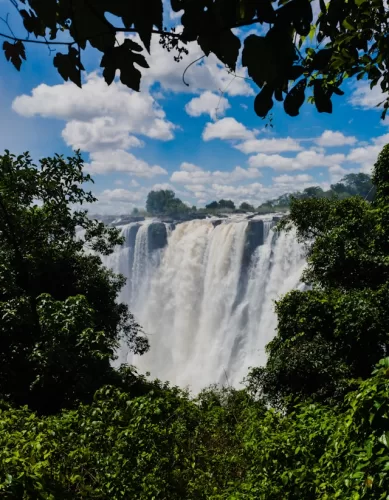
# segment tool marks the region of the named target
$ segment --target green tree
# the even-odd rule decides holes
[[[172,213],[185,212],[189,211],[189,207],[183,203],[180,199],[176,198],[174,191],[170,190],[158,190],[149,192],[146,202],[146,208],[147,212],[157,215],[162,214]]]
[[[228,200],[221,199],[218,203],[218,208],[225,209],[225,208],[233,210],[235,209],[235,205],[233,201],[232,200]]]
[[[255,210],[255,208],[250,204],[246,202],[242,202],[240,206],[239,207],[240,210],[248,211],[249,212],[254,212]]]
[[[171,30],[164,30],[168,20],[163,15],[163,0],[124,2],[101,0],[97,2],[87,1],[71,5],[63,0],[15,0],[29,37],[14,36],[13,32],[0,34],[6,39],[3,45],[5,56],[18,70],[26,56],[26,45],[30,42],[63,46],[63,51],[55,51],[54,64],[63,78],[72,81],[81,87],[83,70],[82,51],[90,45],[100,52],[104,78],[109,85],[113,82],[118,70],[122,84],[139,91],[142,73],[149,67],[142,50],[150,51],[151,36],[158,36],[163,47],[169,51],[174,51],[176,60],[188,53],[187,42],[196,41],[206,56],[212,53],[233,73],[241,53],[241,63],[260,90],[254,101],[254,108],[259,117],[265,117],[272,108],[275,100],[283,102],[285,112],[291,116],[297,116],[304,101],[314,102],[318,112],[332,113],[332,96],[345,94],[340,88],[348,77],[367,78],[373,88],[377,83],[385,93],[389,88],[387,24],[389,15],[383,0],[367,0],[355,3],[336,0],[320,3],[320,12],[314,14],[310,0],[292,0],[276,5],[269,0],[254,3],[250,0],[218,0],[211,2],[207,0],[171,0],[172,11],[184,13]],[[261,34],[245,33],[239,37],[231,30],[235,28],[260,24]],[[138,33],[143,47],[130,38],[118,44],[116,34],[123,32]],[[389,101],[383,97],[385,115]]]
[[[219,208],[219,205],[217,201],[212,201],[212,202],[206,205],[205,208],[208,209],[213,210]]]
[[[141,353],[147,349],[147,341],[125,305],[116,303],[117,296],[124,283],[124,278],[116,275],[102,266],[100,257],[85,252],[85,248],[107,255],[113,251],[114,246],[122,241],[117,230],[87,217],[87,212],[76,208],[80,205],[96,201],[92,194],[81,187],[92,179],[83,173],[83,161],[79,154],[66,159],[61,156],[40,159],[39,167],[34,165],[28,153],[16,157],[7,152],[0,159],[0,253],[2,265],[0,271],[0,306],[2,321],[0,328],[0,398],[20,405],[27,404],[41,412],[50,412],[74,405],[79,401],[89,401],[98,387],[118,376],[110,365],[120,341],[126,342],[131,350]]]
[[[269,357],[266,367],[252,372],[251,383],[262,388],[274,405],[283,404],[290,395],[330,402],[339,401],[347,390],[351,389],[355,380],[367,378],[375,364],[389,352],[389,344],[387,333],[389,326],[389,266],[387,257],[389,250],[389,192],[388,188],[389,146],[385,146],[379,156],[374,168],[373,180],[377,193],[372,203],[359,196],[342,199],[313,198],[292,200],[289,216],[282,221],[281,227],[296,227],[299,239],[308,244],[307,268],[303,275],[303,280],[312,286],[311,290],[290,292],[277,303],[278,325],[278,334],[268,346]],[[348,177],[348,181],[354,186],[359,177]]]

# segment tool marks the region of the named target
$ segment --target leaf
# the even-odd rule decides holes
[[[74,83],[79,87],[82,88],[81,79],[81,72],[84,68],[81,62],[79,54],[77,50],[73,47],[69,47],[68,54],[57,53],[53,60],[54,65],[58,70],[63,79],[66,81],[70,80]]]
[[[272,109],[273,105],[273,101],[272,97],[273,93],[273,89],[269,85],[265,85],[261,91],[256,97],[254,101],[254,109],[257,115],[261,117],[261,118],[265,118],[270,110]]]
[[[230,30],[222,29],[224,30],[207,32],[198,36],[197,41],[201,48],[207,56],[212,52],[227,66],[233,71],[235,71],[236,63],[241,45],[240,39]]]
[[[45,35],[45,27],[41,19],[36,16],[32,13],[28,13],[25,9],[19,11],[23,19],[23,24],[26,29],[29,33],[33,33],[36,37]]]
[[[269,0],[257,0],[256,3],[256,14],[259,21],[261,23],[265,22],[266,23],[273,24],[276,20],[276,14],[272,5],[272,2]]]
[[[139,36],[147,51],[150,52],[150,48],[153,26],[162,31],[163,23],[163,7],[162,0],[131,0],[130,2],[126,2],[127,8],[127,12],[121,16],[124,24],[127,29],[133,25],[138,32]]]
[[[122,45],[109,50],[105,52],[102,58],[100,66],[104,68],[103,75],[106,82],[109,86],[113,81],[118,68],[120,71],[120,79],[123,84],[136,91],[140,91],[141,72],[133,65],[136,64],[144,68],[148,68],[149,66],[143,55],[139,54],[143,49],[140,45],[130,39],[126,39]]]
[[[317,109],[319,113],[325,112],[328,113],[332,113],[332,104],[330,96],[328,91],[323,88],[323,80],[314,80],[314,92],[315,104]]]
[[[12,63],[19,72],[21,67],[22,59],[26,60],[25,49],[24,44],[20,41],[16,41],[13,45],[7,41],[3,42],[3,51],[4,49],[6,59]]]
[[[289,92],[286,97],[284,103],[284,110],[288,115],[293,117],[299,115],[299,110],[305,100],[306,79],[303,79],[296,84]]]
[[[328,65],[331,59],[333,53],[332,49],[323,49],[319,51],[314,54],[311,64],[312,69],[318,70],[321,71],[327,68]]]
[[[322,13],[325,14],[326,14],[327,10],[324,0],[319,0],[320,8]]]

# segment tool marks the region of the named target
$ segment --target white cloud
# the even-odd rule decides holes
[[[288,186],[295,186],[296,184],[305,183],[313,181],[313,177],[311,175],[305,174],[299,174],[294,176],[285,174],[275,177],[271,179],[277,184]]]
[[[202,93],[199,97],[194,98],[186,104],[185,109],[190,116],[197,117],[201,116],[203,114],[208,114],[213,120],[224,115],[226,110],[230,107],[228,100],[224,97],[215,94],[209,91],[207,91]]]
[[[379,83],[371,90],[369,82],[365,82],[360,81],[355,84],[354,89],[348,101],[354,106],[364,109],[370,109],[374,108],[381,109],[376,107],[383,101],[388,97],[382,91]]]
[[[69,81],[59,85],[50,86],[42,84],[33,89],[31,95],[23,95],[16,98],[11,106],[19,114],[26,117],[39,116],[61,119],[68,121],[62,134],[66,142],[70,146],[91,152],[106,149],[124,149],[141,146],[142,142],[131,134],[135,133],[148,137],[165,141],[173,138],[174,125],[166,119],[165,112],[148,92],[137,93],[132,91],[122,84],[117,82],[107,86],[104,80],[95,73],[91,73],[87,77],[82,90]]]
[[[85,165],[86,170],[92,173],[99,174],[105,174],[111,172],[121,172],[140,177],[151,178],[158,175],[168,174],[166,170],[157,165],[151,166],[145,161],[137,158],[132,154],[123,150],[116,150],[114,151],[106,151],[92,152],[90,155],[90,162]]]
[[[207,123],[205,128],[203,132],[203,137],[204,141],[208,141],[213,139],[230,140],[245,140],[254,138],[254,133],[246,128],[243,124],[231,117],[227,117],[212,123]]]
[[[242,143],[235,146],[239,150],[246,154],[257,153],[275,153],[289,151],[298,151],[302,149],[300,145],[297,140],[288,137],[286,138],[256,139],[251,139],[247,140]]]
[[[231,182],[235,182],[244,180],[257,178],[261,176],[260,171],[255,168],[249,168],[245,169],[239,166],[235,167],[232,171],[207,171],[195,165],[185,162],[180,165],[180,170],[173,172],[170,181],[182,184],[189,185],[191,184],[196,186],[196,191],[198,191],[200,186],[213,183],[214,182],[222,184]]]
[[[249,158],[249,165],[254,168],[269,167],[279,171],[306,170],[315,167],[321,167],[334,165],[345,161],[345,154],[340,154],[326,155],[310,150],[299,152],[294,158],[290,158],[279,155],[273,155],[259,154]]]
[[[354,169],[346,169],[342,167],[339,165],[334,165],[330,167],[329,166],[328,171],[329,175],[331,184],[334,184],[338,182],[346,175],[354,171]]]
[[[356,137],[352,136],[346,136],[342,133],[337,131],[325,130],[319,138],[315,139],[316,144],[322,147],[334,147],[348,145],[354,145],[357,141]]]
[[[254,95],[253,89],[245,79],[235,77],[228,72],[223,64],[212,53],[207,57],[200,59],[204,54],[197,42],[189,42],[186,47],[190,53],[178,62],[174,61],[175,52],[167,52],[159,43],[158,37],[152,37],[150,55],[146,56],[150,68],[145,69],[141,68],[142,74],[141,87],[148,89],[157,81],[164,90],[183,93],[198,93],[204,91],[217,92],[223,92],[231,96],[250,96]],[[236,71],[236,75],[244,77],[248,75],[246,70],[240,67]],[[139,38],[135,35],[130,37],[139,42]],[[187,68],[185,75],[185,80],[188,85],[183,82],[183,74]],[[199,60],[188,68],[189,64],[197,60]],[[179,26],[175,29],[180,30]]]

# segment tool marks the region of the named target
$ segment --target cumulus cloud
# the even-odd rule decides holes
[[[169,140],[173,138],[174,125],[167,120],[163,110],[148,92],[138,93],[132,91],[120,83],[114,82],[111,86],[107,86],[104,79],[92,72],[87,77],[82,90],[72,83],[66,82],[59,85],[50,86],[42,84],[33,89],[31,95],[23,95],[16,98],[11,106],[19,114],[26,117],[39,116],[61,119],[68,121],[62,134],[68,145],[89,152],[115,148],[124,149],[141,146],[142,142],[131,134],[135,133],[148,137],[161,140]]]
[[[322,133],[322,135],[315,140],[316,144],[322,147],[336,147],[348,145],[354,145],[357,141],[356,137],[352,136],[345,136],[342,132],[327,130]]]
[[[85,165],[86,170],[95,174],[105,174],[113,172],[121,172],[140,177],[151,178],[155,176],[167,174],[166,170],[157,165],[151,166],[145,161],[137,158],[132,154],[123,150],[116,150],[112,151],[101,151],[90,153],[90,162]]]
[[[377,107],[381,102],[385,100],[387,96],[383,94],[381,88],[379,84],[372,88],[371,90],[369,82],[364,82],[360,81],[355,83],[354,89],[348,101],[354,106],[359,108],[366,109],[378,108]]]
[[[289,137],[285,138],[257,139],[250,139],[234,146],[241,151],[246,154],[257,153],[274,153],[290,151],[298,151],[302,149],[302,148],[297,140],[296,140]]]
[[[241,123],[231,117],[227,117],[212,123],[207,123],[205,128],[203,132],[203,137],[204,141],[207,141],[215,139],[228,140],[243,140],[254,139],[254,132],[249,130]]]
[[[189,185],[192,184],[196,186],[196,191],[199,191],[199,186],[216,182],[221,184],[257,178],[261,176],[261,174],[259,170],[255,168],[249,168],[245,169],[239,166],[235,167],[232,171],[213,171],[205,170],[198,166],[185,162],[180,165],[180,170],[173,172],[170,180],[177,183]]]
[[[249,158],[249,166],[256,168],[269,167],[275,170],[282,171],[305,170],[315,167],[322,167],[329,166],[343,162],[346,158],[344,154],[339,154],[327,155],[310,150],[306,150],[299,153],[293,158],[286,157],[276,154],[272,155],[260,154],[253,156]]]
[[[226,110],[230,108],[230,104],[226,98],[213,93],[208,91],[202,93],[199,97],[194,98],[186,104],[185,109],[190,116],[197,117],[201,116],[203,114],[208,114],[213,120],[224,115]]]
[[[371,175],[372,169],[383,146],[389,143],[389,134],[385,134],[372,139],[372,144],[365,146],[352,149],[347,156],[347,161],[349,162],[356,163],[360,165],[360,171]]]
[[[186,47],[190,53],[178,62],[174,61],[174,52],[168,52],[159,44],[158,37],[152,37],[150,55],[146,56],[150,68],[145,69],[141,68],[142,74],[141,87],[146,90],[158,82],[163,90],[184,93],[199,93],[204,91],[217,92],[222,91],[231,96],[251,96],[255,94],[253,89],[244,78],[236,78],[228,72],[224,65],[212,54],[204,58],[202,48],[195,42],[189,42]],[[248,75],[243,67],[237,67],[235,74],[244,77]],[[189,85],[184,84],[182,77],[189,64],[198,59],[185,73],[185,80]],[[131,38],[139,42],[139,37],[133,34]]]
[[[291,186],[295,186],[297,182],[297,184],[310,182],[314,179],[311,175],[305,174],[299,174],[294,176],[286,174],[283,175],[277,176],[272,178],[273,182],[280,185]]]

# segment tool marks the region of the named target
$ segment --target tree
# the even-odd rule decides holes
[[[362,173],[354,174],[356,173],[352,173],[346,175],[341,181],[346,187],[351,194],[357,194],[363,197],[363,198],[367,198],[373,191],[373,186],[371,178],[369,175]]]
[[[281,228],[296,227],[299,239],[308,245],[308,265],[302,279],[313,288],[305,291],[293,291],[277,302],[278,326],[277,336],[268,345],[269,358],[266,367],[252,372],[252,377],[267,395],[272,404],[283,404],[290,395],[333,403],[342,399],[345,392],[351,389],[356,380],[367,378],[375,364],[389,352],[389,341],[387,335],[389,324],[389,266],[387,257],[389,250],[389,173],[389,144],[381,152],[375,165],[373,179],[377,193],[371,204],[359,195],[343,199],[312,198],[292,200],[289,216],[282,221]],[[360,177],[347,177],[348,184],[354,186]]]
[[[50,0],[34,1],[16,0],[16,4],[28,33],[28,37],[16,37],[13,32],[0,34],[6,40],[3,45],[6,58],[19,70],[26,57],[26,45],[32,42],[64,48],[63,52],[56,51],[53,61],[61,76],[82,87],[82,52],[89,44],[100,52],[103,75],[108,85],[112,83],[118,69],[121,82],[136,91],[140,89],[141,72],[149,67],[142,50],[150,51],[151,36],[159,36],[161,45],[167,50],[175,52],[176,59],[181,59],[188,52],[187,43],[196,40],[206,56],[212,53],[234,74],[240,52],[241,63],[260,90],[254,101],[254,109],[261,118],[267,116],[276,100],[283,101],[285,113],[295,117],[305,101],[314,102],[319,113],[332,113],[332,96],[345,94],[340,88],[346,79],[355,76],[359,79],[367,78],[372,88],[379,83],[383,93],[389,90],[387,23],[389,15],[383,0],[367,0],[355,3],[338,0],[320,3],[320,12],[314,16],[310,0],[291,0],[276,6],[269,0],[254,2],[250,0],[218,0],[211,2],[207,0],[171,0],[171,7],[175,13],[184,12],[171,31],[164,29],[163,0],[124,2],[106,0],[78,2],[74,5],[62,0]],[[261,24],[261,35],[249,33],[238,37],[231,29]],[[119,44],[116,36],[119,32],[138,33],[143,46],[128,38]],[[383,98],[385,115],[389,102]]]
[[[324,192],[322,188],[318,186],[315,186],[311,187],[305,188],[302,194],[302,197],[307,198],[305,197],[312,198],[310,197],[319,198],[324,196]]]
[[[207,209],[213,210],[219,208],[219,205],[217,201],[214,201],[210,203],[205,206],[206,210]]]
[[[233,210],[235,209],[235,205],[233,201],[232,200],[228,200],[220,199],[218,203],[218,207],[222,209],[226,209],[225,208]]]
[[[92,194],[81,187],[92,179],[82,172],[83,162],[79,153],[66,159],[61,156],[40,159],[39,167],[34,165],[28,153],[16,157],[7,152],[0,159],[0,308],[2,320],[0,327],[0,398],[20,405],[27,404],[38,411],[47,413],[71,406],[80,401],[90,401],[96,388],[119,377],[110,365],[120,341],[126,342],[131,350],[141,353],[147,349],[147,341],[125,305],[116,303],[117,296],[124,283],[124,278],[116,275],[102,266],[101,259],[95,254],[86,253],[84,248],[107,255],[122,241],[117,230],[87,217],[87,212],[76,208],[80,205],[96,201]]]
[[[149,192],[146,202],[146,208],[147,212],[157,215],[170,213],[187,212],[190,208],[186,205],[179,199],[175,197],[175,193],[171,190],[160,190]]]
[[[250,212],[254,212],[255,210],[255,208],[250,204],[246,202],[242,202],[239,208],[242,210]]]

